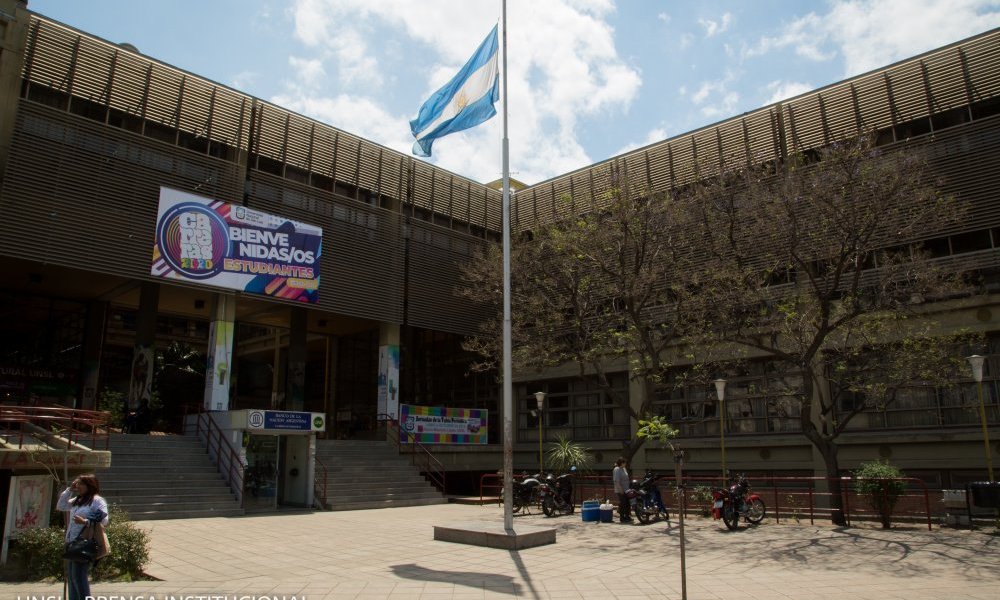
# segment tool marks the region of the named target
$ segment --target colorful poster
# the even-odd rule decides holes
[[[377,415],[387,415],[395,420],[399,408],[398,401],[400,356],[400,350],[399,345],[384,345],[379,347],[379,361],[377,403]]]
[[[318,301],[322,229],[241,206],[233,205],[161,186],[152,262],[151,274],[162,278],[175,279],[291,300],[313,303]]]
[[[400,404],[400,442],[409,443],[414,439],[420,443],[443,444],[487,444],[488,409],[471,409],[417,406]],[[412,440],[408,434],[412,434]]]
[[[49,516],[52,503],[52,494],[53,480],[51,476],[45,475],[35,475],[31,476],[15,476],[11,478],[2,548],[0,552],[0,562],[6,562],[7,554],[7,543],[9,539],[17,537],[18,533],[23,530],[36,527],[45,528],[49,526]]]

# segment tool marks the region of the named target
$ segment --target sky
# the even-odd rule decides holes
[[[533,184],[989,30],[1000,26],[1000,0],[507,0],[510,177]],[[409,124],[426,98],[460,69],[500,17],[500,0],[29,0],[29,9],[113,42],[129,42],[148,56],[318,120],[409,155],[413,141]],[[476,128],[436,140],[428,162],[479,182],[500,179],[502,121],[499,115]]]

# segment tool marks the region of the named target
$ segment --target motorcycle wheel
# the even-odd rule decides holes
[[[636,504],[634,511],[636,516],[639,522],[643,524],[648,524],[650,521],[650,513],[647,508],[647,507],[642,504]]]
[[[746,516],[747,521],[754,524],[759,524],[764,518],[766,510],[765,504],[758,497],[750,501]]]
[[[553,498],[547,497],[542,500],[542,510],[546,517],[552,517],[556,513],[556,509],[555,504]]]
[[[515,498],[512,503],[512,511],[513,513],[517,513],[521,510],[523,506],[520,501],[516,498]]]
[[[735,510],[735,506],[731,503],[724,505],[722,512],[722,518],[728,529],[733,530],[738,529],[740,514]]]

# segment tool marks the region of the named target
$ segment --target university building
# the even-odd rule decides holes
[[[470,373],[473,357],[460,344],[490,313],[459,296],[461,268],[479,248],[500,242],[501,192],[351,134],[36,14],[19,2],[0,2],[0,299],[0,404],[56,404],[93,410],[104,402],[153,403],[162,428],[178,427],[183,414],[209,410],[311,413],[326,421],[318,436],[336,440],[384,436],[379,424],[405,406],[488,415],[482,433],[427,446],[450,474],[449,485],[470,492],[479,473],[495,472],[502,464],[502,405],[495,373]],[[969,219],[924,242],[942,265],[979,272],[983,287],[975,303],[950,310],[945,327],[986,332],[991,348],[984,387],[995,462],[1000,463],[1000,418],[997,383],[1000,361],[1000,30],[993,31],[637,150],[517,191],[511,209],[516,232],[590,208],[601,193],[608,169],[619,164],[656,191],[681,188],[703,175],[696,167],[747,154],[769,161],[820,148],[842,135],[877,128],[881,145],[918,140],[927,148],[932,168],[946,180],[945,191],[972,204]],[[952,487],[986,476],[978,404],[970,377],[958,395],[915,390],[884,410],[866,413],[842,440],[841,467],[882,457],[935,486]],[[536,468],[538,441],[534,391],[547,392],[543,429],[546,442],[565,435],[594,449],[600,468],[609,467],[637,426],[596,384],[580,379],[568,368],[515,376],[515,470]],[[750,473],[822,475],[823,464],[768,381],[776,374],[762,361],[730,377],[726,403],[728,464]],[[681,428],[691,473],[717,473],[720,457],[717,421],[702,417]],[[656,411],[674,418],[718,415],[713,391],[696,387],[655,399]],[[666,453],[649,447],[634,458],[637,467],[672,468]],[[641,386],[630,383],[624,364],[615,384],[641,404]],[[177,367],[194,356],[205,376]]]

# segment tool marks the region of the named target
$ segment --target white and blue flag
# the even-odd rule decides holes
[[[498,37],[498,29],[496,25],[470,59],[451,81],[437,91],[421,106],[417,118],[410,121],[412,133],[416,139],[411,152],[417,156],[430,157],[434,140],[445,135],[473,127],[493,117],[497,113],[494,104],[499,98]]]

